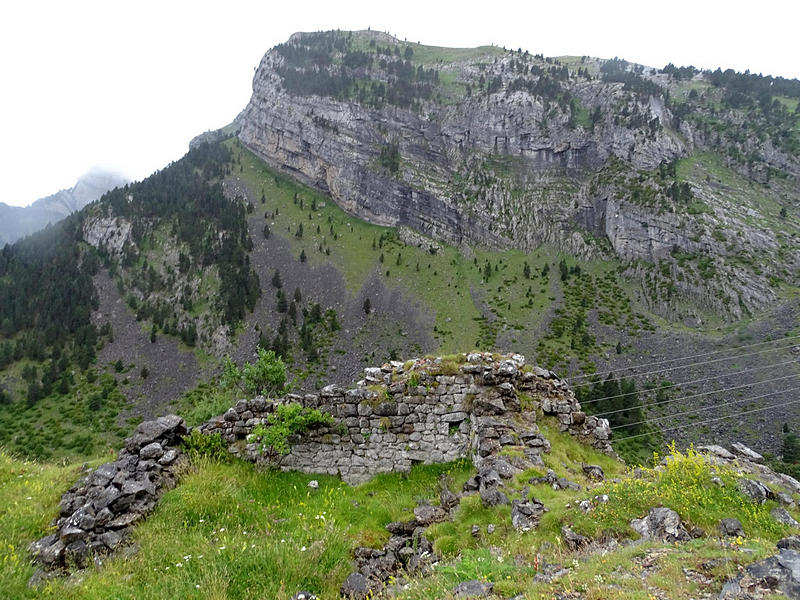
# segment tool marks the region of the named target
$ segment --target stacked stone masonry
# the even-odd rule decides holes
[[[541,451],[549,451],[549,442],[540,434],[536,421],[537,411],[558,417],[561,428],[601,451],[611,453],[609,425],[606,420],[585,415],[566,383],[550,371],[525,365],[524,356],[472,353],[448,359],[436,358],[390,363],[365,370],[365,377],[350,389],[327,385],[319,394],[289,395],[273,402],[260,398],[240,401],[223,415],[210,420],[199,428],[205,434],[222,434],[233,451],[253,462],[277,464],[283,469],[337,475],[349,483],[360,483],[381,472],[408,471],[414,463],[442,463],[469,456],[479,468],[482,462],[499,454],[504,447],[518,447],[529,463],[539,464]],[[266,423],[276,404],[294,402],[333,415],[336,424],[293,438],[289,455],[279,458],[264,455],[258,443],[247,443],[247,437],[258,424]]]

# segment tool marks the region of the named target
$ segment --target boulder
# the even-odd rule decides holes
[[[789,598],[800,598],[800,552],[782,547],[778,554],[752,564],[746,567],[746,571],[752,578],[765,584],[764,586],[772,589],[776,588]]]
[[[731,443],[731,447],[736,454],[748,460],[759,463],[764,461],[764,457],[750,448],[739,442],[736,442],[732,444]]]
[[[414,508],[414,514],[416,521],[419,525],[424,527],[436,522],[444,520],[446,518],[447,514],[444,509],[438,506],[426,505],[421,505]]]
[[[800,523],[797,522],[785,508],[781,507],[775,507],[770,511],[770,515],[778,522],[782,524],[787,525],[794,528],[800,528]]]
[[[357,572],[353,572],[347,577],[340,590],[341,595],[349,600],[366,600],[373,593],[371,582],[363,575]]]
[[[701,446],[698,446],[697,449],[702,452],[724,459],[728,460],[732,460],[737,459],[735,455],[726,449],[721,446],[717,445],[705,445]]]
[[[776,544],[779,549],[788,549],[793,550],[800,551],[800,536],[794,535],[787,537],[780,540]]]
[[[722,536],[729,537],[745,537],[745,533],[741,523],[738,519],[732,518],[722,518],[719,523],[719,528]]]
[[[161,445],[157,442],[153,442],[141,448],[139,452],[139,456],[143,459],[147,460],[152,459],[158,459],[164,455],[164,451]]]
[[[511,518],[513,526],[520,531],[528,531],[538,526],[539,521],[543,513],[547,510],[541,502],[535,499],[528,501],[515,500],[512,503]]]
[[[644,539],[650,539],[660,541],[672,542],[681,541],[688,541],[690,537],[677,512],[666,507],[652,508],[647,515],[641,519],[633,519],[630,523],[631,527]]]
[[[480,493],[481,501],[485,507],[490,507],[500,505],[508,504],[509,500],[507,496],[496,487],[480,487]]]
[[[561,529],[562,538],[566,546],[573,551],[578,551],[588,547],[591,543],[591,539],[585,536],[579,534],[573,531],[568,526],[563,526]]]
[[[582,469],[584,473],[590,480],[597,481],[603,481],[605,477],[603,470],[600,466],[596,465],[592,465],[582,464]]]
[[[737,486],[740,492],[747,497],[758,504],[764,504],[766,500],[773,497],[773,493],[764,484],[759,481],[746,478],[740,478],[737,482]]]

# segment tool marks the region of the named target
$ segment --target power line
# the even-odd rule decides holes
[[[800,390],[800,386],[779,391],[767,393],[759,396],[730,401],[715,405],[668,415],[652,419],[649,419],[627,424],[611,427],[612,430],[629,427],[661,420],[668,418],[683,416],[697,412],[719,408],[730,405],[739,404],[743,402],[758,400],[778,394]]]
[[[772,405],[765,407],[737,413],[689,424],[662,429],[661,431],[672,431],[706,424],[723,420],[772,409],[779,408],[795,404],[800,403],[800,399],[776,405]],[[620,442],[653,434],[650,432],[623,437],[615,440],[616,442]]]
[[[762,381],[744,384],[738,386],[694,394],[648,404],[642,404],[634,406],[595,414],[594,416],[603,417],[607,415],[615,414],[639,408],[648,408],[668,404],[679,401],[732,391],[757,385],[766,383],[770,383],[786,379],[800,376],[800,374],[792,374],[783,377],[767,379]]]
[[[739,375],[750,372],[770,368],[774,368],[798,362],[795,358],[786,362],[751,368],[733,372],[725,373],[695,380],[684,382],[672,383],[649,389],[637,390],[630,392],[579,402],[582,406],[605,400],[614,399],[639,394],[647,393],[653,391],[669,389],[676,387],[685,386],[707,381],[730,375]],[[602,385],[602,382],[597,383]]]
[[[800,334],[792,336],[787,336],[783,338],[752,344],[744,345],[733,348],[729,348],[677,358],[660,360],[661,361],[650,362],[619,369],[613,369],[608,371],[593,373],[587,373],[569,378],[566,378],[566,381],[571,381],[577,379],[582,379],[588,377],[601,376],[611,374],[615,371],[636,369],[644,367],[678,361],[682,361],[721,353],[750,348],[783,341],[800,338]]]
[[[788,349],[792,344],[777,348],[772,348],[749,353],[715,359],[707,361],[697,362],[687,365],[682,365],[640,373],[631,374],[630,377],[642,377],[648,375],[676,370],[677,369],[692,367],[716,363],[765,353]],[[578,384],[572,386],[573,389],[593,385],[598,382],[590,382],[586,383]],[[617,377],[610,380],[619,380],[625,377]]]

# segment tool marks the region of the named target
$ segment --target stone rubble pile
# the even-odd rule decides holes
[[[67,492],[61,499],[59,516],[54,522],[55,532],[31,544],[30,550],[36,561],[47,570],[75,567],[85,567],[90,556],[96,556],[111,552],[119,547],[130,533],[132,526],[153,509],[164,492],[175,485],[175,468],[181,456],[178,444],[187,431],[185,423],[180,417],[169,415],[152,421],[141,423],[120,452],[116,461],[105,463],[93,470]]]

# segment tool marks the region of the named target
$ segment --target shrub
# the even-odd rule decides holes
[[[221,387],[228,390],[237,388],[250,395],[262,394],[268,396],[279,394],[284,390],[286,382],[286,369],[282,359],[272,350],[265,350],[259,346],[257,350],[257,359],[255,363],[245,363],[241,369],[235,364],[229,356],[225,356],[220,382]]]
[[[193,429],[189,435],[183,438],[183,446],[190,458],[195,459],[202,456],[219,461],[228,459],[230,455],[228,451],[227,445],[218,432],[210,435],[202,434],[198,429]]]
[[[248,436],[248,441],[261,443],[261,451],[284,455],[289,452],[288,438],[292,435],[302,434],[310,429],[321,426],[333,425],[333,417],[316,409],[303,408],[299,403],[290,403],[276,406],[276,412],[268,416],[269,425],[257,425],[250,436]]]

